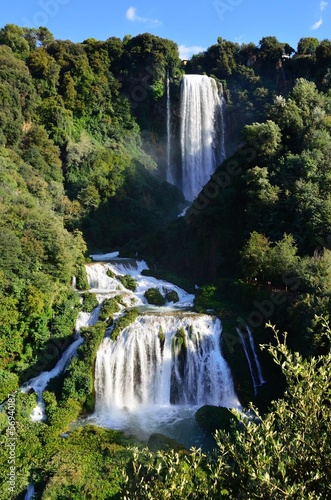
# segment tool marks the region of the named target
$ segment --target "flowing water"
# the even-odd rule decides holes
[[[199,431],[194,421],[194,415],[197,409],[206,404],[230,407],[239,406],[229,368],[222,355],[221,344],[222,325],[219,319],[206,315],[196,314],[191,311],[194,297],[171,283],[142,275],[141,271],[147,267],[145,263],[128,259],[114,259],[107,263],[96,263],[88,266],[87,271],[92,290],[101,298],[121,294],[127,304],[138,306],[140,313],[136,321],[123,330],[115,342],[111,338],[111,328],[101,344],[97,354],[95,373],[95,386],[96,400],[95,413],[89,420],[103,426],[124,430],[146,439],[152,432],[161,432],[191,445],[202,445],[194,440]],[[162,307],[150,306],[144,296],[145,291],[150,288],[157,288],[163,295],[172,290],[177,292],[179,300],[175,303],[171,302]],[[120,274],[131,274],[138,284],[135,292],[126,291],[116,276]],[[107,273],[108,268],[116,275],[110,279]]]
[[[255,394],[256,395],[259,387],[266,383],[265,379],[264,379],[261,366],[258,357],[256,350],[252,333],[248,326],[246,328],[246,332],[244,332],[239,328],[237,329],[245,354],[249,367]]]
[[[225,100],[222,94],[222,89],[213,78],[202,75],[185,75],[182,80],[181,87],[181,145],[182,159],[181,188],[187,201],[192,201],[208,181],[212,174],[225,158],[225,127],[224,112]]]
[[[82,341],[79,332],[82,327],[96,324],[103,300],[121,294],[122,310],[115,319],[123,314],[124,308],[138,307],[139,314],[135,322],[124,329],[114,342],[111,338],[111,326],[98,349],[95,370],[95,391],[96,399],[95,412],[86,421],[103,426],[126,431],[144,439],[156,431],[177,439],[187,446],[201,446],[204,438],[194,421],[194,415],[197,409],[205,404],[230,407],[240,407],[235,393],[230,370],[222,354],[221,345],[222,326],[220,320],[211,316],[192,312],[194,296],[175,285],[166,281],[143,275],[143,271],[148,268],[144,261],[119,258],[116,253],[105,256],[92,256],[97,261],[86,266],[91,292],[96,293],[99,305],[91,314],[80,313],[76,325],[77,338],[65,352],[53,370],[43,373],[28,382],[23,390],[35,389],[39,403],[32,416],[33,421],[44,419],[44,409],[42,394],[50,380],[66,369]],[[177,292],[178,302],[168,302],[162,307],[149,305],[144,294],[149,288],[157,288],[164,297],[170,291]],[[118,278],[128,274],[138,283],[135,292],[126,289]]]

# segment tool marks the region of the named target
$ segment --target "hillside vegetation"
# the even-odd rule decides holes
[[[10,24],[0,29],[0,401],[6,404],[0,414],[1,443],[7,452],[1,455],[1,498],[23,498],[29,482],[36,484],[36,498],[191,499],[249,498],[276,499],[294,498],[323,499],[330,497],[331,454],[328,437],[330,433],[331,194],[331,40],[301,39],[296,50],[272,36],[264,37],[259,44],[238,44],[222,39],[183,66],[175,43],[149,34],[100,41],[90,38],[79,44],[55,39],[47,28],[29,29]],[[180,281],[199,284],[195,306],[199,312],[212,310],[224,318],[224,335],[247,323],[254,329],[255,341],[274,345],[263,352],[262,362],[274,383],[255,400],[262,414],[252,422],[239,415],[230,434],[219,430],[215,457],[187,451],[149,452],[118,432],[87,426],[72,431],[71,423],[94,409],[94,359],[107,325],[102,321],[82,331],[84,341],[66,373],[51,382],[44,395],[48,422],[33,423],[29,417],[36,404],[36,395],[21,393],[18,387],[39,373],[52,368],[73,339],[78,311],[95,305],[93,298],[82,303],[73,283],[84,292],[88,287],[84,265],[90,252],[119,249],[124,255],[146,257],[156,274],[164,276],[168,270]],[[166,72],[170,75],[173,136],[179,129],[179,93],[181,77],[185,72],[211,75],[223,84],[227,106],[227,157],[183,217],[177,218],[185,203],[179,189],[165,182],[166,154]],[[15,406],[15,489],[8,489],[8,440],[14,430],[9,417]],[[233,366],[237,388],[240,384],[240,363],[230,348],[226,354]],[[287,341],[264,328],[268,320],[287,333]],[[173,160],[179,162],[178,144],[173,146]],[[123,321],[131,321],[138,311],[132,310]]]

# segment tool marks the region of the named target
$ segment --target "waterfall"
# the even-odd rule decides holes
[[[171,163],[171,112],[170,89],[170,84],[169,69],[167,69],[166,83],[167,89],[167,181],[172,184],[175,184],[173,177],[173,175]]]
[[[196,409],[205,404],[229,407],[239,407],[230,370],[222,354],[221,345],[222,326],[219,318],[191,312],[194,296],[175,285],[143,274],[148,267],[144,261],[121,258],[116,254],[91,256],[97,261],[86,266],[87,276],[91,292],[96,293],[99,304],[90,314],[81,312],[76,323],[76,339],[63,354],[53,370],[41,374],[28,382],[22,390],[34,389],[38,396],[38,405],[31,416],[35,422],[45,419],[45,410],[42,395],[50,380],[65,370],[83,340],[79,334],[81,327],[96,324],[104,299],[121,295],[121,310],[115,318],[115,323],[123,313],[124,308],[139,307],[139,315],[133,323],[122,330],[115,341],[111,339],[112,327],[108,328],[107,334],[98,349],[95,368],[95,391],[96,399],[95,412],[89,418],[92,422],[102,426],[125,430],[142,438],[155,432],[162,432],[193,445],[192,436],[196,432],[194,418]],[[145,293],[149,288],[157,288],[165,299],[165,306],[153,306],[148,304]],[[136,282],[136,291],[127,290],[120,279],[129,273]],[[171,291],[176,292],[177,302],[166,298]]]
[[[116,258],[109,262],[99,262],[88,266],[88,277],[98,296],[117,293],[129,304],[139,306],[139,315],[133,323],[125,328],[115,340],[111,339],[112,326],[98,349],[95,370],[95,392],[96,398],[95,411],[89,420],[101,426],[124,430],[141,438],[145,438],[154,432],[160,432],[175,437],[181,440],[183,432],[187,434],[186,442],[193,443],[188,434],[194,423],[194,414],[197,408],[206,404],[230,407],[239,407],[230,370],[222,354],[221,347],[222,326],[220,320],[211,316],[191,312],[194,297],[171,283],[141,274],[147,264],[138,261]],[[150,306],[143,293],[150,288],[157,288],[164,297],[171,289],[178,294],[178,303],[166,302],[165,306]],[[117,288],[119,274],[129,274],[133,276],[137,284],[135,292]],[[112,279],[107,275],[114,273]]]
[[[263,376],[262,370],[257,354],[252,333],[248,326],[246,328],[246,332],[244,332],[239,328],[237,329],[245,354],[249,367],[254,388],[255,396],[257,393],[257,389],[266,382]]]
[[[219,320],[208,316],[191,314],[187,315],[176,314],[159,316],[146,314],[139,316],[135,322],[125,329],[115,342],[106,337],[98,351],[96,363],[96,413],[111,412],[125,408],[128,412],[145,406],[156,405],[186,405],[201,406],[205,404],[225,406],[232,406],[236,400],[230,370],[222,355],[220,347],[221,325]]]
[[[210,177],[217,167],[225,158],[224,126],[225,128],[224,113],[225,100],[222,94],[222,90],[212,77],[198,75],[184,75],[181,85],[181,146],[182,158],[181,187],[186,199],[191,202],[208,181]]]

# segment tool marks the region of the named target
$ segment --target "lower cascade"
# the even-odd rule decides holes
[[[112,327],[108,328],[106,336],[98,349],[95,368],[95,394],[96,398],[95,411],[91,418],[96,423],[103,426],[130,431],[140,437],[146,437],[154,432],[163,432],[175,438],[179,425],[184,426],[186,433],[194,421],[194,414],[197,408],[207,404],[216,406],[239,407],[230,370],[222,354],[221,343],[222,326],[220,320],[214,317],[190,312],[194,297],[171,283],[143,275],[142,271],[147,268],[145,263],[127,259],[114,259],[108,262],[98,262],[87,267],[88,278],[101,303],[104,298],[120,293],[128,306],[138,306],[140,313],[136,320],[124,329],[114,341],[111,337]],[[163,306],[150,306],[143,293],[150,288],[156,288],[163,294],[172,290],[177,293],[178,302],[168,302]],[[137,284],[135,292],[125,290],[119,279],[120,275],[129,274],[134,278]],[[109,277],[109,270],[113,273],[114,277]],[[182,437],[183,429],[179,431]]]
[[[147,314],[139,316],[135,323],[126,328],[115,342],[106,337],[98,351],[96,365],[96,412],[101,413],[124,408],[128,411],[150,405],[186,405],[201,406],[206,404],[224,406],[231,406],[236,402],[231,373],[222,355],[220,346],[221,334],[221,324],[219,320],[204,315],[172,315],[160,316]]]
[[[91,313],[80,312],[76,324],[76,339],[67,349],[57,364],[51,371],[42,373],[24,385],[21,390],[35,389],[39,403],[30,418],[35,421],[43,420],[45,416],[42,394],[50,380],[65,370],[83,340],[79,333],[82,327],[94,325],[98,320],[103,301],[116,296],[121,298],[121,311],[116,314],[115,323],[127,309],[138,306],[139,314],[135,321],[121,331],[114,341],[111,337],[114,326],[109,327],[97,353],[95,368],[95,411],[87,420],[102,426],[128,431],[144,439],[154,432],[161,432],[193,445],[192,436],[196,431],[193,417],[197,409],[204,405],[239,407],[230,370],[222,354],[221,342],[222,330],[221,322],[217,317],[191,312],[194,296],[175,285],[143,274],[148,268],[144,261],[120,258],[115,254],[92,256],[95,262],[86,266],[87,275],[91,293],[95,293],[99,304]],[[176,301],[165,301],[163,306],[150,305],[144,293],[152,288],[170,300],[176,296]],[[135,292],[124,287],[122,278],[128,275],[132,277],[136,285]]]

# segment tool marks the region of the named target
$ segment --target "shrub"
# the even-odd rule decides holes
[[[112,339],[115,341],[120,333],[128,326],[136,320],[139,314],[139,312],[137,308],[133,308],[135,309],[127,310],[125,315],[118,319],[112,332]]]
[[[137,282],[129,275],[124,275],[126,276],[118,276],[118,278],[121,282],[125,288],[134,292],[135,292],[137,286]]]
[[[170,290],[172,291],[167,292],[165,296],[166,300],[169,302],[173,302],[175,303],[179,301],[179,297],[177,292],[174,290]]]
[[[108,319],[113,320],[114,315],[120,311],[121,309],[119,305],[121,298],[120,296],[117,296],[109,299],[105,299],[103,303],[102,302],[101,310],[99,316],[99,320],[101,321],[105,321]]]
[[[93,311],[98,305],[99,304],[97,299],[96,294],[87,292],[83,294],[83,311],[89,313]]]
[[[146,291],[144,295],[148,302],[148,303],[152,305],[163,306],[167,303],[165,299],[157,288],[150,288],[150,289]]]

